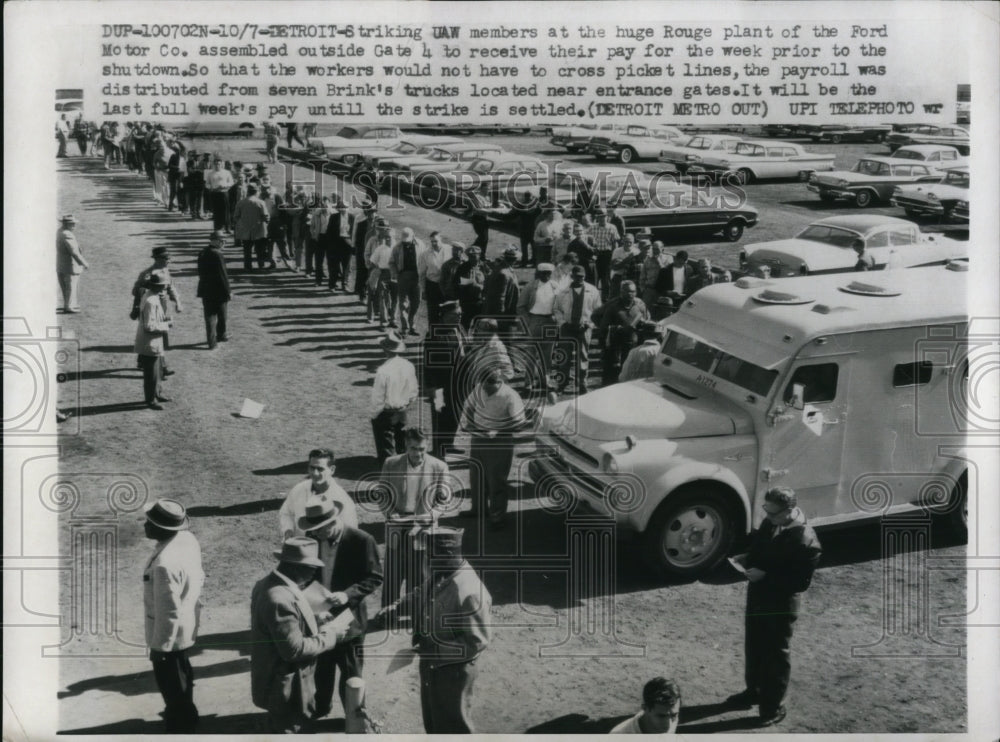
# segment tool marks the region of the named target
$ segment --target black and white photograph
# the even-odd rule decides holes
[[[1000,5],[988,2],[432,2],[17,1],[4,5],[4,741],[173,735],[269,739],[282,735],[654,735],[1000,741],[1000,218]]]

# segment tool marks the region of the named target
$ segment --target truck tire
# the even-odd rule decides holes
[[[624,147],[619,154],[619,161],[623,164],[630,164],[636,159],[637,155],[636,151],[631,147]]]
[[[739,521],[730,498],[726,497],[722,488],[710,482],[686,486],[674,493],[658,507],[642,536],[642,550],[646,562],[658,574],[686,578],[694,578],[706,574],[728,554],[734,542]]]
[[[858,208],[866,208],[874,204],[877,199],[872,191],[868,190],[860,190],[855,195],[855,203]]]

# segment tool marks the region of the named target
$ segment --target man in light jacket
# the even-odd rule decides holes
[[[78,296],[79,277],[83,270],[89,269],[89,265],[85,259],[73,231],[77,221],[73,215],[64,215],[61,220],[61,226],[57,233],[56,247],[57,259],[57,274],[63,298],[63,311],[77,314],[80,310]]]
[[[601,297],[597,287],[585,282],[585,269],[577,264],[570,271],[571,285],[558,294],[553,305],[553,318],[559,329],[560,337],[574,340],[575,351],[572,358],[567,354],[558,370],[559,380],[559,391],[562,392],[569,380],[571,362],[577,391],[582,394],[587,392],[586,382],[589,365],[589,348],[592,338],[593,326],[592,315],[601,305]]]
[[[234,227],[234,240],[243,246],[243,269],[248,272],[253,269],[252,258],[256,256],[258,270],[264,269],[268,251],[267,228],[270,217],[268,207],[258,196],[258,189],[251,184],[246,190],[246,196],[236,204],[233,217]]]
[[[171,321],[166,318],[161,297],[167,283],[160,273],[154,271],[147,284],[148,290],[141,303],[134,348],[139,357],[139,363],[143,372],[144,401],[150,409],[163,410],[161,402],[169,401],[162,393],[161,384],[163,377],[163,355],[164,351],[163,338],[171,326]]]
[[[143,572],[145,620],[145,634],[157,686],[165,702],[164,719],[167,733],[194,733],[200,715],[193,701],[193,672],[187,653],[196,641],[200,614],[200,596],[205,576],[202,569],[200,545],[188,529],[189,521],[184,506],[173,500],[161,499],[146,509],[145,536],[158,543]]]

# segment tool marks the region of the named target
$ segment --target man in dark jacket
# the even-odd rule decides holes
[[[795,492],[786,486],[770,489],[764,496],[763,508],[767,518],[752,536],[749,551],[732,559],[744,568],[749,581],[745,621],[745,690],[726,700],[731,707],[746,708],[758,703],[760,726],[771,726],[785,719],[786,709],[782,703],[790,680],[790,641],[799,606],[799,595],[808,588],[822,553],[820,542],[796,504]]]
[[[485,314],[504,322],[501,318],[508,318],[500,330],[509,329],[509,324],[516,317],[520,293],[517,277],[513,269],[517,262],[519,250],[515,245],[508,245],[504,250],[502,255],[495,265],[495,269],[485,279],[483,294]]]
[[[227,324],[227,307],[231,296],[227,269],[221,251],[225,244],[225,235],[220,229],[212,232],[209,245],[198,255],[197,264],[199,278],[197,296],[202,298],[208,346],[211,350],[217,347],[217,339],[224,342],[229,340]]]
[[[695,276],[694,271],[688,263],[688,252],[680,250],[674,255],[673,262],[660,270],[655,286],[655,290],[659,296],[666,296],[671,299],[675,307],[679,307],[692,292],[692,283]]]
[[[349,678],[362,677],[364,632],[368,621],[368,614],[365,598],[382,584],[383,575],[375,541],[369,534],[345,525],[340,518],[343,507],[342,502],[314,495],[307,502],[304,516],[299,521],[299,529],[319,542],[319,559],[325,564],[320,570],[318,583],[330,593],[326,599],[330,614],[334,617],[348,609],[353,611],[360,628],[355,635],[349,635],[332,649],[321,654],[317,659],[315,678],[316,688],[316,707],[312,718],[321,718],[331,712],[335,674],[339,667],[340,673],[338,691],[346,714],[346,683]]]

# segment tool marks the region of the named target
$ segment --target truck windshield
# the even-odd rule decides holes
[[[666,356],[694,367],[719,379],[729,382],[761,396],[767,396],[778,374],[778,370],[769,370],[730,354],[676,330],[669,330],[664,342],[663,352]]]

